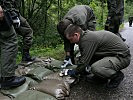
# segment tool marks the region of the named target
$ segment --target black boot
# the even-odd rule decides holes
[[[94,84],[104,84],[108,82],[108,80],[104,78],[99,77],[94,75],[86,75],[86,81]]]
[[[106,85],[106,87],[110,89],[117,88],[121,82],[124,78],[124,74],[120,71],[118,72],[114,75],[112,76],[110,80]]]
[[[22,77],[13,76],[11,77],[2,77],[1,85],[1,89],[10,89],[16,87],[18,87],[25,83],[26,79],[25,77],[21,76]]]
[[[27,62],[36,60],[34,59],[36,58],[32,58],[30,55],[29,50],[24,49],[23,51],[22,60],[22,61]]]

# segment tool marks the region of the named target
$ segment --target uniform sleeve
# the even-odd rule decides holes
[[[69,42],[70,41],[65,38],[64,39],[64,49],[66,52],[70,52],[71,50],[71,43]]]
[[[80,73],[81,72],[85,69],[85,68],[90,62],[92,58],[92,57],[94,54],[97,48],[98,43],[95,41],[91,41],[87,42],[89,41],[85,41],[80,45],[82,45],[80,49],[81,56],[79,61],[78,66],[76,70],[76,71]]]
[[[60,35],[60,36],[64,41],[64,48],[65,52],[69,52],[71,48],[71,45],[68,39],[67,40],[65,36],[64,35],[64,31],[63,33],[57,25],[57,30]]]

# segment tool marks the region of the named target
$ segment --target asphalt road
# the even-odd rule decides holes
[[[110,90],[105,88],[105,86],[103,85],[98,85],[89,83],[83,80],[78,83],[80,84],[77,84],[71,88],[70,96],[65,100],[133,100],[133,65],[132,67],[133,63],[133,57],[130,64],[126,69],[122,70],[124,72],[125,76],[124,80],[121,83],[118,88]],[[133,27],[129,27],[128,23],[125,23],[124,27],[125,28],[121,30],[121,33],[124,38],[126,38],[126,42],[130,47],[131,55],[133,55]]]

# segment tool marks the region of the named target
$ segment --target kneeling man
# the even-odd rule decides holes
[[[91,70],[90,71],[93,73],[94,77],[90,79],[95,79],[96,77],[102,80],[107,80],[106,86],[109,88],[114,88],[118,87],[118,86],[123,79],[124,78],[124,74],[120,71],[123,69],[127,67],[130,63],[131,58],[130,51],[127,45],[127,44],[124,43],[121,38],[114,34],[108,31],[92,31],[86,30],[88,31],[83,31],[79,26],[70,24],[65,31],[65,35],[66,37],[71,43],[75,43],[79,45],[81,56],[79,60],[77,68],[72,70],[67,70],[67,72],[65,72],[65,75],[75,76],[75,75],[83,73],[86,68]]]

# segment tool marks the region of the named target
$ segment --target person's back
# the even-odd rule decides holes
[[[84,39],[83,40],[87,42],[85,43],[89,42],[88,43],[92,41],[92,42],[97,43],[98,50],[97,48],[96,51],[95,55],[102,56],[102,55],[105,56],[107,55],[108,56],[112,54],[121,53],[127,50],[128,50],[128,48],[127,44],[124,43],[121,39],[121,38],[114,34],[112,34],[112,32],[105,31],[101,30],[103,31],[85,31]]]
[[[95,30],[95,27],[93,27],[93,29],[89,27],[89,26],[93,25],[92,24],[94,24],[96,23],[95,18],[95,16],[92,9],[88,6],[86,5],[77,5],[75,6],[68,11],[66,15],[65,15],[63,19],[68,19],[72,21],[72,23],[77,25],[82,26],[80,27],[84,30],[88,29],[91,30]],[[91,25],[88,25],[90,24],[87,22],[90,22],[91,23]]]

